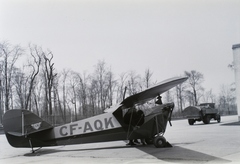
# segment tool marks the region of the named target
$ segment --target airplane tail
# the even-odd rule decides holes
[[[35,137],[37,136],[41,136],[42,135],[38,133],[40,132],[44,132],[45,131],[53,128],[53,126],[48,123],[44,121],[39,117],[33,113],[27,110],[8,110],[10,111],[6,112],[3,118],[3,125],[5,133],[6,136],[10,145],[14,147],[38,147],[38,145],[43,145],[39,143],[43,140],[39,137]]]

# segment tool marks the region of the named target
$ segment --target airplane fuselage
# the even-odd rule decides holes
[[[78,135],[84,135],[90,133],[98,132],[100,131],[113,129],[121,127],[121,126],[117,120],[113,115],[112,113],[105,113],[103,114],[89,118],[74,122],[70,123],[61,126],[55,127],[53,130],[55,140],[56,139],[73,136]]]

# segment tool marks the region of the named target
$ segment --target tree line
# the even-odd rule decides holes
[[[158,82],[153,80],[153,72],[147,67],[142,75],[133,70],[116,75],[108,64],[103,61],[98,61],[92,73],[82,72],[78,72],[68,69],[64,69],[58,73],[54,65],[54,54],[49,50],[44,50],[40,47],[36,45],[30,45],[26,48],[16,45],[12,45],[7,42],[1,42],[0,47],[0,124],[2,121],[2,116],[6,111],[14,109],[27,109],[37,114],[37,115],[54,124],[66,123],[99,114],[112,105],[119,103],[127,96],[132,95],[144,90],[152,85]],[[234,86],[221,86],[221,91],[218,96],[214,95],[211,90],[206,92],[202,85],[204,78],[203,74],[195,70],[185,71],[182,75],[189,77],[187,81],[168,91],[163,96],[163,101],[168,102],[175,102],[176,106],[174,111],[180,115],[184,107],[191,105],[197,105],[202,102],[214,102],[224,115],[236,111],[235,96],[235,91]],[[20,66],[16,64],[24,55],[28,59]]]

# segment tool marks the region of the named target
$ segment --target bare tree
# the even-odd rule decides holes
[[[205,92],[203,97],[203,101],[206,102],[214,103],[216,100],[215,101],[216,97],[212,92],[212,89],[210,89],[210,90]]]
[[[127,73],[123,73],[119,75],[121,76],[120,77],[118,81],[117,88],[118,88],[117,91],[117,96],[116,103],[118,103],[122,101],[125,97],[125,92],[127,87],[127,83],[126,83],[128,76],[128,74]]]
[[[115,89],[116,85],[116,81],[114,79],[114,75],[112,71],[111,70],[107,71],[106,78],[106,83],[107,81],[106,88],[106,100],[107,98],[106,102],[108,107],[113,105],[114,87]]]
[[[178,108],[180,109],[181,113],[182,113],[184,102],[184,94],[186,86],[185,83],[183,83],[176,86],[176,92],[177,100]]]
[[[75,73],[75,77],[77,81],[78,88],[77,90],[77,94],[80,106],[80,110],[81,116],[82,114],[85,118],[86,117],[88,112],[87,104],[88,88],[87,84],[88,80],[88,77],[84,71],[83,77],[80,73]]]
[[[75,121],[78,119],[77,114],[77,83],[76,79],[75,74],[73,71],[71,76],[72,78],[70,80],[70,84],[68,92],[70,101],[73,105],[74,109],[74,117]]]
[[[14,69],[14,66],[19,57],[22,55],[23,51],[21,47],[17,45],[18,46],[12,46],[9,44],[5,42],[0,44],[0,57],[4,58],[3,59],[2,61],[3,75],[3,79],[4,89],[5,107],[5,111],[7,111],[10,109],[9,104],[10,104],[10,100],[12,85],[12,81]]]
[[[169,90],[165,92],[164,95],[165,95],[164,98],[165,96],[165,100],[166,104],[168,102],[173,102],[174,100],[173,93],[172,95],[172,90]]]
[[[44,79],[42,79],[38,76],[37,80],[35,82],[33,93],[33,98],[34,102],[33,104],[35,107],[37,115],[42,116],[42,112],[40,111],[44,111],[45,105],[43,108],[43,103],[41,103],[45,101],[44,92]]]
[[[2,74],[3,70],[2,66],[3,66],[2,62],[0,60],[0,123],[2,123],[3,108],[3,87]]]
[[[90,77],[90,82],[89,93],[89,97],[90,101],[89,99],[90,109],[89,113],[90,115],[94,115],[98,114],[99,104],[99,95],[98,91],[99,91],[98,87],[98,83],[97,80],[93,79],[95,78]]]
[[[105,62],[103,61],[99,61],[96,67],[95,74],[96,72],[96,79],[98,83],[99,94],[99,98],[98,98],[100,103],[99,106],[101,110],[104,110],[105,106],[105,102],[104,91],[105,88],[104,87],[106,82],[105,79],[106,71]]]
[[[59,93],[59,88],[60,88],[59,86],[60,76],[56,76],[56,78],[54,80],[53,90],[54,98],[54,110],[55,116],[56,114],[59,119],[57,119],[55,120],[57,124],[66,123],[66,113],[64,113],[63,109],[62,104]],[[62,119],[63,122],[62,123],[60,119]]]
[[[137,75],[135,71],[131,71],[129,72],[128,87],[128,91],[129,95],[132,95],[137,93],[141,91],[142,87],[141,82],[141,78],[139,74],[138,73]]]
[[[52,103],[52,91],[54,82],[54,78],[58,75],[55,73],[54,72],[54,63],[52,62],[53,56],[53,55],[50,51],[46,56],[45,52],[43,55],[44,63],[44,74],[46,81],[45,91],[47,103],[48,103],[49,115],[52,116],[52,108],[53,110]]]
[[[151,78],[153,74],[153,72],[151,72],[151,70],[149,68],[145,70],[144,78],[143,81],[144,79],[145,88],[149,88],[149,87],[151,84]]]
[[[16,93],[16,101],[18,107],[19,105],[21,109],[24,109],[25,105],[26,91],[26,80],[25,75],[22,70],[19,69],[16,74],[14,78],[14,82],[13,82],[15,87]]]
[[[68,75],[69,77],[70,70],[63,69],[65,70],[62,71],[62,98],[63,108],[63,112],[64,124],[66,121],[66,110],[67,100],[66,95],[67,97],[66,92],[66,82]]]
[[[185,71],[185,74],[188,78],[187,83],[188,81],[188,84],[191,89],[190,91],[189,89],[189,95],[188,93],[189,97],[191,94],[193,97],[194,104],[192,105],[198,105],[198,101],[200,96],[200,91],[203,91],[203,89],[201,85],[201,83],[202,83],[204,79],[203,74],[194,70],[193,70],[189,72]]]
[[[37,47],[36,45],[32,47],[29,44],[30,54],[33,60],[31,63],[30,61],[28,66],[31,68],[31,72],[28,78],[29,80],[29,85],[27,93],[27,95],[25,103],[25,109],[28,109],[31,96],[32,96],[32,93],[34,86],[35,81],[40,69],[41,61],[41,57],[43,54],[42,49]]]
[[[106,108],[107,104],[108,98],[112,99],[113,93],[112,93],[114,84],[113,86],[114,81],[113,78],[113,74],[111,71],[111,69],[107,68],[105,62],[100,60],[96,66],[95,72],[93,76],[94,78],[97,82],[97,87],[98,91],[97,96],[98,102],[98,106],[102,113],[105,108]],[[112,104],[112,100],[109,101],[110,105]]]
[[[231,111],[235,103],[236,98],[235,95],[235,88],[229,86],[223,85],[222,84],[220,93],[219,98],[219,106],[220,110],[221,110],[227,114],[231,114]]]

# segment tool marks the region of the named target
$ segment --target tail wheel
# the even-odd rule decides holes
[[[161,148],[165,146],[167,142],[165,138],[162,136],[157,136],[155,137],[153,142],[155,147],[157,148]]]

